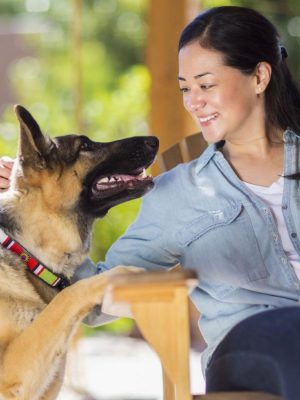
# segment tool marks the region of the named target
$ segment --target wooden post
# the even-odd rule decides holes
[[[182,105],[182,97],[179,91],[179,87],[177,78],[178,74],[178,55],[177,51],[179,35],[186,24],[199,13],[200,3],[198,0],[159,0],[149,0],[148,18],[149,28],[147,47],[147,64],[150,70],[151,77],[152,81],[150,98],[151,102],[151,109],[149,118],[150,122],[150,132],[160,138],[160,151],[163,151],[186,136],[197,131],[197,127]]]
[[[82,130],[82,72],[81,49],[82,20],[82,0],[73,0],[73,8],[72,41],[74,77],[74,87],[73,91],[74,95],[74,106],[75,128],[79,134]]]

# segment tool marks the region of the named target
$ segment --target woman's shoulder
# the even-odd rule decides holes
[[[157,187],[164,188],[168,188],[169,190],[169,187],[182,181],[183,179],[186,180],[187,176],[195,163],[195,160],[192,161],[187,163],[181,163],[177,165],[171,169],[158,175],[154,180],[156,188]]]
[[[210,158],[208,155],[211,151],[208,147],[198,158],[186,163],[181,163],[168,171],[167,171],[154,178],[154,188],[147,194],[143,197],[143,209],[146,209],[148,214],[153,207],[156,211],[156,215],[160,218],[164,219],[176,209],[179,210],[186,204],[187,200],[195,198],[196,193],[199,197],[201,194],[198,189],[199,165],[206,163],[205,159]],[[201,173],[205,173],[205,168],[202,168]]]
[[[146,197],[150,196],[150,198],[156,197],[160,197],[165,195],[169,195],[180,196],[180,193],[188,193],[195,185],[196,176],[199,171],[199,166],[204,165],[209,157],[208,155],[211,151],[208,147],[199,157],[189,162],[179,164],[173,168],[161,174],[154,178],[154,187]]]
[[[196,158],[188,162],[181,163],[169,170],[159,175],[155,179],[155,183],[161,185],[171,184],[177,181],[181,181],[183,178],[188,182],[190,177],[191,177],[196,169],[198,170],[205,166],[209,162],[213,155],[216,150],[216,144],[211,144]]]

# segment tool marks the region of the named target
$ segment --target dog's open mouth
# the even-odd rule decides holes
[[[94,182],[92,189],[93,195],[99,199],[104,199],[118,194],[124,191],[130,191],[144,189],[152,187],[153,183],[153,178],[147,174],[145,168],[141,168],[129,174],[124,174],[116,173],[109,176],[102,177]]]

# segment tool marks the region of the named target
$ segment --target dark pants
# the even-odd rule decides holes
[[[300,307],[287,307],[260,313],[250,317],[235,326],[226,336],[216,349],[206,371],[206,380],[207,392],[226,391],[262,391],[280,395],[286,400],[300,400]]]

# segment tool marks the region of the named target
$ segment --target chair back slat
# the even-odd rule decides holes
[[[184,162],[184,161],[179,142],[166,150],[158,157],[159,167],[162,172],[167,171],[171,169],[177,165]]]
[[[196,158],[204,151],[207,146],[207,144],[203,138],[201,131],[192,135],[185,137],[181,142],[177,143],[166,150],[158,157],[158,161],[159,167],[161,172],[167,171],[173,168],[179,164],[184,162],[188,162]]]
[[[183,141],[185,143],[187,154],[187,161],[190,161],[198,157],[205,150],[207,146],[207,142],[205,141],[201,132],[197,133],[186,137]]]

